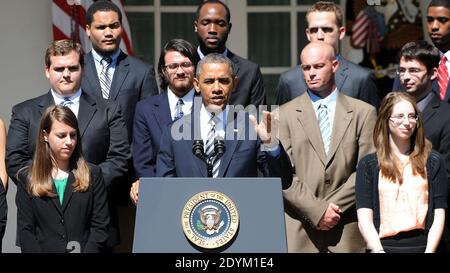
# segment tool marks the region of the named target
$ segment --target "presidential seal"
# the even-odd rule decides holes
[[[201,248],[210,249],[220,248],[230,242],[235,236],[237,232],[239,224],[239,216],[238,211],[234,203],[229,197],[222,193],[214,191],[205,191],[197,194],[189,199],[183,209],[181,217],[182,226],[185,236],[195,245]]]

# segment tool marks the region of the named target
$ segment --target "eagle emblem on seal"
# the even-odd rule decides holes
[[[209,235],[212,235],[219,232],[221,227],[225,224],[224,223],[223,219],[221,222],[221,214],[222,210],[215,206],[211,205],[207,205],[200,209],[198,211],[200,215],[197,224],[197,229],[201,230],[205,232]]]

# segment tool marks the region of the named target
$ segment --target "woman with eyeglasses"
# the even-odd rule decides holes
[[[411,96],[404,92],[391,92],[383,99],[375,126],[373,138],[376,149],[376,153],[368,155],[361,160],[358,165],[356,179],[356,203],[359,228],[366,242],[368,251],[374,253],[431,253],[436,251],[443,232],[447,202],[447,180],[445,163],[439,153],[433,150],[429,141],[425,138],[423,126],[415,101]]]

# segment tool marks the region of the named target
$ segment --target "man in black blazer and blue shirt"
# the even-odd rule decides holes
[[[245,107],[251,104],[257,106],[266,104],[266,94],[262,75],[258,65],[231,52],[226,46],[226,42],[232,26],[231,21],[230,9],[222,1],[216,0],[205,0],[198,6],[194,23],[194,31],[196,32],[199,44],[197,51],[200,59],[211,53],[217,53],[222,54],[230,59],[233,63],[236,70],[237,84],[231,95],[230,101],[230,105],[242,105]]]
[[[104,178],[108,193],[109,204],[111,215],[111,224],[108,231],[109,235],[108,245],[113,246],[119,242],[115,206],[112,197],[117,185],[128,170],[128,162],[131,156],[126,127],[121,114],[120,107],[117,103],[98,100],[81,88],[81,80],[84,62],[81,45],[69,40],[60,40],[52,43],[46,51],[45,62],[46,67],[45,72],[46,76],[49,80],[51,87],[50,91],[45,94],[18,104],[12,108],[12,115],[7,138],[6,159],[8,174],[13,181],[17,183],[16,174],[23,167],[29,165],[33,157],[38,133],[39,123],[42,113],[51,105],[59,104],[69,107],[77,117],[79,126],[84,157],[87,161],[100,167]]]
[[[447,167],[447,175],[450,181],[450,104],[441,101],[438,94],[433,91],[433,82],[438,76],[438,69],[440,57],[439,50],[425,41],[417,41],[405,44],[400,51],[399,76],[400,82],[404,90],[415,98],[418,107],[421,112],[421,116],[424,126],[424,131],[427,138],[431,141],[433,149],[439,152],[444,157]],[[450,252],[450,213],[446,209],[446,223],[440,248],[441,251]]]
[[[343,24],[343,14],[339,7],[333,2],[319,1],[310,7],[306,15],[307,24],[306,33],[308,40],[312,42],[317,41],[323,41],[333,46],[336,53],[338,53],[336,58],[339,62],[339,67],[335,75],[335,80],[338,90],[344,94],[349,96],[366,102],[378,109],[380,102],[374,74],[367,69],[362,67],[347,60],[339,53],[339,41],[345,37],[345,27]],[[276,93],[276,104],[281,105],[297,97],[306,92],[307,88],[302,71],[298,65],[281,74],[279,80]]]

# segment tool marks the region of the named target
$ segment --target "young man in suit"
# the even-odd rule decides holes
[[[354,196],[355,174],[358,161],[368,153],[374,152],[372,136],[376,118],[376,111],[374,107],[362,101],[350,97],[339,91],[335,82],[335,75],[339,66],[333,47],[325,42],[318,41],[309,43],[301,52],[301,67],[308,90],[300,96],[281,106],[279,112],[279,130],[280,140],[289,155],[294,169],[288,161],[279,163],[285,174],[294,171],[292,186],[284,192],[288,249],[289,252],[363,252],[366,246],[358,228]]]
[[[427,30],[432,42],[440,50],[440,59],[437,76],[433,83],[433,91],[438,94],[440,99],[446,102],[450,102],[450,83],[448,85],[450,73],[450,0],[432,0],[429,4],[427,10]],[[397,75],[394,81],[392,90],[395,91],[404,90],[403,84],[402,84],[398,75]]]
[[[112,246],[119,243],[119,236],[117,226],[115,203],[112,197],[117,186],[128,170],[128,162],[131,156],[126,127],[121,114],[120,107],[117,103],[98,100],[86,92],[81,86],[84,62],[81,45],[69,40],[54,41],[48,48],[45,57],[45,74],[52,88],[45,94],[18,104],[12,108],[12,115],[7,138],[6,159],[8,174],[13,181],[17,183],[16,174],[21,168],[30,164],[35,150],[39,123],[42,114],[48,106],[59,104],[69,107],[77,117],[79,125],[84,156],[87,161],[100,167],[103,175],[108,192],[109,205],[111,214],[111,223],[108,230],[109,234],[108,246]]]
[[[431,141],[433,149],[437,151],[443,155],[447,164],[447,175],[450,180],[450,106],[448,103],[441,101],[437,92],[433,92],[433,82],[438,76],[438,69],[440,57],[439,50],[425,41],[418,41],[405,44],[400,51],[399,78],[404,90],[415,98],[418,107],[421,112],[421,116],[424,126],[425,135]],[[450,252],[450,214],[447,210],[445,231],[442,238],[441,251]]]
[[[331,45],[334,49],[337,55],[336,57],[339,62],[339,67],[335,75],[335,81],[339,92],[349,96],[366,102],[372,105],[376,108],[380,105],[380,101],[373,73],[368,70],[345,59],[339,52],[339,41],[345,37],[345,27],[343,24],[343,15],[341,10],[335,3],[331,2],[319,1],[310,7],[306,15],[307,24],[306,35],[309,41],[322,41]],[[303,72],[299,65],[285,72],[280,75],[279,82],[277,87],[276,104],[281,105],[297,97],[306,92],[307,86],[303,78]]]
[[[450,85],[448,84],[449,80],[450,62],[450,1],[446,0],[432,0],[429,5],[427,11],[427,26],[428,32],[433,43],[441,51],[441,59],[438,70],[437,87],[437,91],[442,101],[450,102]]]
[[[156,172],[156,177],[256,177],[258,168],[264,176],[281,176],[278,169],[269,167],[272,161],[266,154],[274,148],[280,149],[282,155],[287,156],[281,146],[262,143],[248,121],[249,116],[246,112],[235,109],[233,105],[229,105],[230,96],[236,82],[235,74],[232,61],[221,54],[212,53],[202,59],[197,66],[194,87],[201,95],[200,103],[195,102],[193,110],[190,115],[185,116],[166,127],[161,138],[160,149],[157,157]],[[201,141],[204,145],[198,152],[203,151],[206,156],[211,155],[212,151],[216,149],[216,142],[221,138],[225,146],[225,151],[221,157],[213,162],[211,172],[208,172],[205,162],[193,154],[193,144]],[[283,179],[283,188],[292,181]]]
[[[198,62],[198,58],[195,48],[187,41],[180,39],[173,39],[167,43],[161,53],[158,65],[158,73],[160,80],[161,94],[144,99],[137,104],[134,121],[133,138],[132,146],[134,167],[138,178],[143,177],[154,177],[156,172],[155,168],[157,155],[160,146],[162,131],[171,122],[184,116],[190,114],[196,93],[194,88],[193,81],[195,74],[195,68]],[[134,204],[138,201],[139,180],[132,184],[130,192],[130,197]]]
[[[134,114],[137,102],[145,98],[159,93],[155,78],[154,67],[132,56],[125,54],[119,47],[122,37],[122,12],[113,2],[101,0],[93,3],[86,12],[86,32],[92,44],[92,51],[85,55],[85,71],[82,83],[82,87],[90,94],[98,98],[117,102],[121,107],[128,134],[128,139],[131,144]],[[122,252],[131,251],[132,231],[128,229],[130,222],[134,220],[130,217],[134,208],[130,203],[128,196],[129,186],[137,179],[133,168],[132,159],[129,163],[129,171],[117,191],[117,196],[114,197],[120,205],[119,210],[119,217],[123,238],[123,244],[116,250]]]
[[[208,0],[203,2],[198,6],[194,23],[194,31],[196,32],[199,44],[197,51],[200,58],[201,59],[210,53],[217,53],[222,54],[231,60],[236,68],[237,83],[231,95],[230,102],[231,105],[241,105],[245,107],[249,105],[257,106],[266,104],[266,96],[262,74],[258,65],[231,52],[226,46],[226,42],[232,26],[231,21],[231,16],[229,8],[221,1],[217,0]]]

